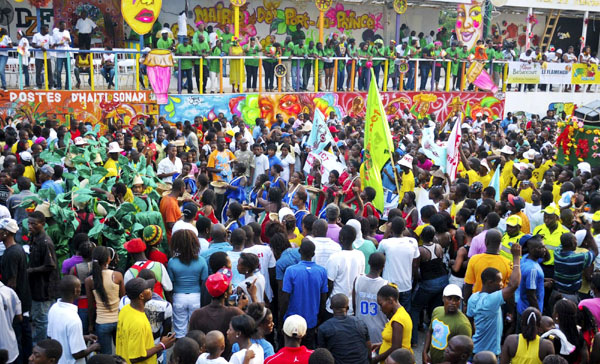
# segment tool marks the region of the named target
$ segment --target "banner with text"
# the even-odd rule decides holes
[[[571,63],[546,63],[508,62],[508,74],[507,83],[530,84],[600,84],[600,75],[598,71],[598,65],[577,64]]]
[[[540,83],[541,71],[540,64],[536,63],[516,62],[508,62],[508,72],[507,81],[508,83],[527,84],[536,84]]]
[[[540,84],[571,84],[572,64],[566,63],[551,63],[545,62],[541,66]]]
[[[598,65],[594,64],[573,64],[572,77],[571,84],[589,84],[587,85],[596,84],[600,84],[600,75],[598,72]]]

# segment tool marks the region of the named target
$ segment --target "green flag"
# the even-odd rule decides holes
[[[385,164],[390,158],[391,154],[394,150],[394,146],[387,118],[375,80],[374,72],[371,68],[371,81],[367,101],[365,125],[364,150],[364,162],[361,166],[360,171],[362,185],[363,189],[369,186],[375,189],[376,195],[373,205],[382,213],[384,209],[384,195],[381,174],[383,168]]]

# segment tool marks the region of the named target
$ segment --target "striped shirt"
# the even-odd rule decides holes
[[[593,263],[595,257],[594,253],[585,249],[579,249],[576,251],[567,251],[562,249],[562,246],[558,246],[554,252],[554,272],[555,288],[566,293],[577,293],[581,286],[583,270],[588,267]]]

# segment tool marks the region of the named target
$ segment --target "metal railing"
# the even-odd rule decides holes
[[[173,57],[177,64],[175,75],[177,81],[176,92],[181,93],[183,88],[182,65],[183,60],[199,61],[192,68],[194,75],[186,82],[193,82],[196,77],[198,93],[203,94],[209,80],[207,74],[211,61],[218,61],[218,71],[213,72],[218,79],[218,88],[216,84],[215,77],[211,77],[211,89],[215,92],[224,93],[226,64],[229,60],[229,70],[231,74],[231,61],[252,59],[258,61],[256,79],[258,92],[265,92],[265,82],[268,76],[272,84],[277,78],[277,92],[291,91],[283,88],[283,83],[290,83],[295,92],[301,91],[305,86],[314,85],[314,91],[322,89],[325,82],[324,66],[320,68],[320,63],[331,64],[332,72],[331,76],[332,91],[367,91],[371,75],[366,62],[381,62],[374,66],[376,77],[383,71],[383,79],[380,85],[382,91],[478,91],[477,87],[467,82],[467,71],[471,63],[478,62],[485,64],[493,83],[506,93],[508,86],[508,61],[501,60],[479,61],[475,60],[431,59],[421,58],[417,59],[372,57],[311,57],[227,56],[180,56],[175,53]],[[89,58],[89,71],[81,72],[90,74],[91,89],[96,90],[95,75],[100,73],[101,63],[94,55],[114,54],[114,80],[115,90],[119,90],[119,75],[135,76],[135,90],[140,90],[140,81],[144,73],[140,66],[140,58],[148,52],[126,49],[102,50],[98,49],[82,50],[74,48],[65,50],[55,49],[40,50],[30,47],[31,61],[35,53],[43,53],[44,83],[45,89],[49,91],[49,77],[60,77],[48,74],[49,54],[66,53],[67,89],[72,90],[71,78],[74,54],[87,54]],[[32,64],[23,66],[23,56],[14,48],[5,48],[9,53],[9,60],[7,67],[17,66],[18,88],[23,89],[23,67],[31,68]],[[287,73],[279,78],[273,74],[266,75],[265,61],[286,65]],[[546,85],[519,85],[518,89],[550,92],[552,87]],[[576,88],[569,85],[555,85],[559,91],[575,92]],[[237,83],[232,86],[241,92],[244,88],[244,81],[239,76]],[[240,68],[234,72],[245,73],[245,62],[235,62]],[[455,76],[452,72],[452,63],[458,63],[458,71]],[[394,73],[389,73],[391,62],[395,63]],[[402,63],[406,72],[400,72],[398,68]],[[498,65],[502,65],[500,71],[495,71]],[[599,85],[593,85],[596,93]],[[16,64],[9,61],[16,59]],[[391,79],[392,87],[388,87]]]

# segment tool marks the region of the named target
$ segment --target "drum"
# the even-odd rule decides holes
[[[159,104],[168,104],[168,93],[171,77],[171,69],[174,65],[172,53],[168,50],[160,49],[153,49],[145,57],[144,63],[147,67],[147,75],[151,86],[156,96],[157,102]]]
[[[274,72],[276,76],[280,78],[285,76],[287,73],[287,69],[285,65],[283,64],[277,64],[275,67]]]

